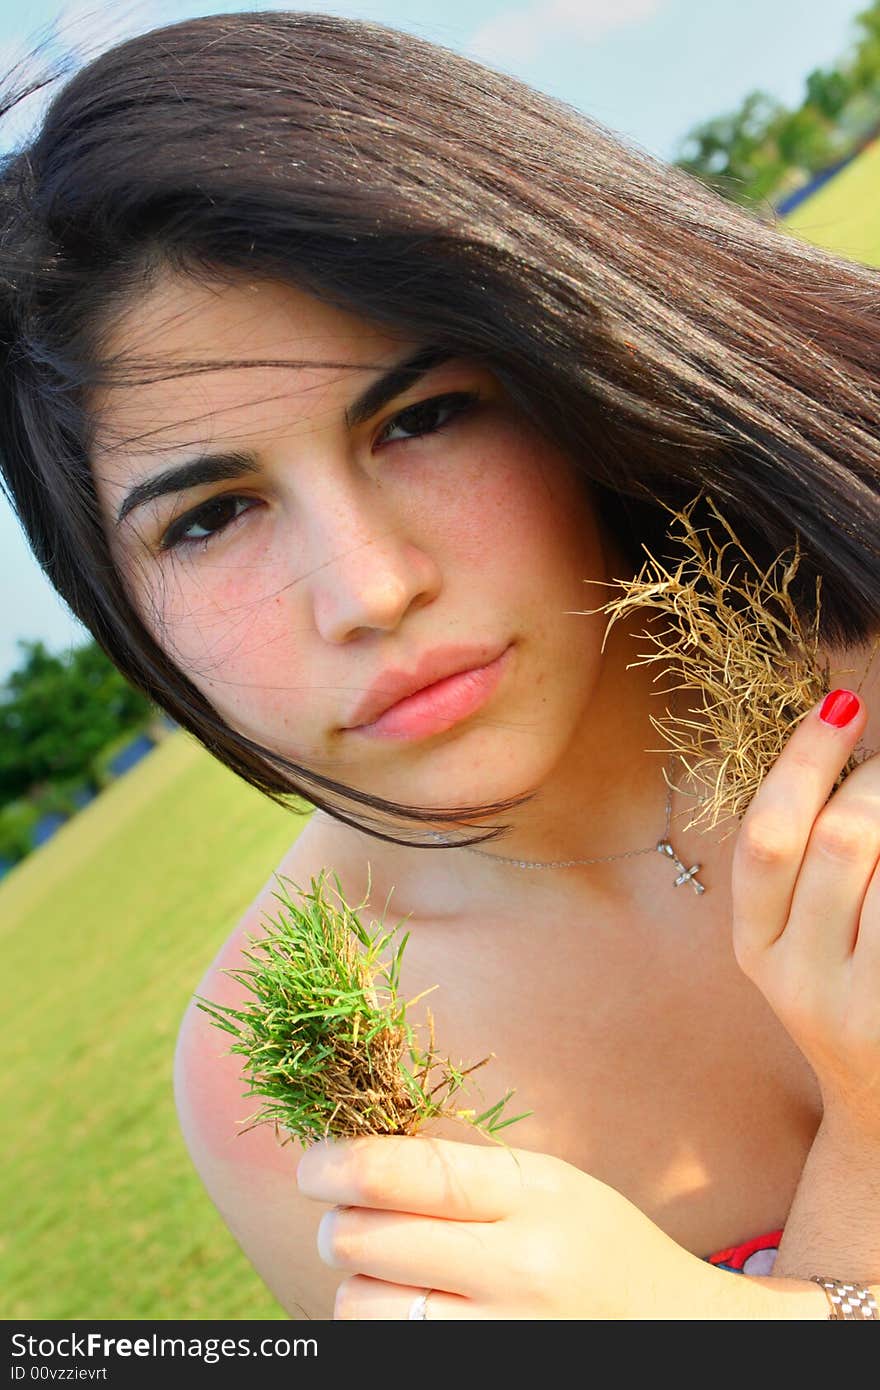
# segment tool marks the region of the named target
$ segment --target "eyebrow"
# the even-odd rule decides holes
[[[202,454],[160,472],[137,484],[126,493],[119,507],[115,524],[117,529],[133,510],[168,493],[176,494],[201,485],[239,477],[259,471],[255,456],[233,451],[228,453]],[[429,345],[388,368],[363,391],[345,410],[344,416],[347,427],[353,429],[373,416],[385,405],[406,390],[433,368],[456,355],[452,350]]]

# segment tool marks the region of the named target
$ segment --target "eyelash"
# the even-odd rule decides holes
[[[244,513],[240,512],[229,521],[204,537],[186,538],[183,533],[192,526],[201,525],[203,516],[209,515],[212,509],[231,503],[244,502],[250,500],[233,494],[221,494],[202,504],[173,524],[162,536],[159,545],[160,551],[183,550],[196,546],[206,549],[215,538],[228,530]],[[394,429],[408,416],[415,416],[418,412],[450,405],[454,406],[450,419],[434,429],[412,432],[409,440],[391,440],[390,444],[411,442],[415,439],[441,433],[450,422],[472,409],[481,398],[474,392],[451,392],[415,403],[395,415],[382,429],[379,439]]]

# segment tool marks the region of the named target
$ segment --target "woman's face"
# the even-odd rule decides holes
[[[574,615],[603,601],[603,591],[582,582],[622,574],[616,553],[603,545],[587,485],[512,403],[490,370],[463,357],[439,363],[364,418],[346,420],[346,409],[389,368],[423,347],[281,283],[248,280],[202,285],[169,275],[116,323],[107,346],[109,356],[161,356],[170,371],[183,359],[296,359],[316,365],[232,367],[106,390],[96,400],[95,478],[112,552],[148,629],[230,725],[295,761],[380,797],[426,806],[477,804],[520,793],[548,776],[581,725],[600,671],[605,618]],[[427,651],[455,643],[472,644],[489,656],[509,647],[500,681],[486,703],[468,716],[426,737],[370,738],[350,727],[358,700],[389,669],[412,672]],[[163,494],[117,516],[132,489],[194,457],[239,455],[238,475]]]

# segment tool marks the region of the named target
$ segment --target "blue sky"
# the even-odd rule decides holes
[[[512,74],[571,104],[662,159],[676,159],[682,137],[694,124],[736,109],[749,92],[760,87],[791,107],[802,100],[807,73],[847,54],[855,38],[853,21],[867,0],[619,0],[443,0],[364,0],[360,3],[321,4],[314,0],[297,8],[379,21],[436,41]],[[159,25],[202,14],[298,7],[261,0],[252,3],[173,3],[169,0],[82,0],[66,5],[30,0],[26,6],[0,5],[0,73],[6,73],[23,50],[29,49],[54,20],[63,34],[100,48]],[[0,682],[18,661],[17,637],[41,638],[58,653],[89,636],[55,595],[29,551],[11,509],[0,494]],[[39,118],[40,97],[13,122],[0,123],[0,149],[18,143]]]

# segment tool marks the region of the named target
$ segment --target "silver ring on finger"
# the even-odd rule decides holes
[[[408,1314],[408,1319],[427,1319],[427,1314],[426,1310],[427,1304],[427,1300],[433,1289],[427,1289],[414,1297],[411,1304]]]

